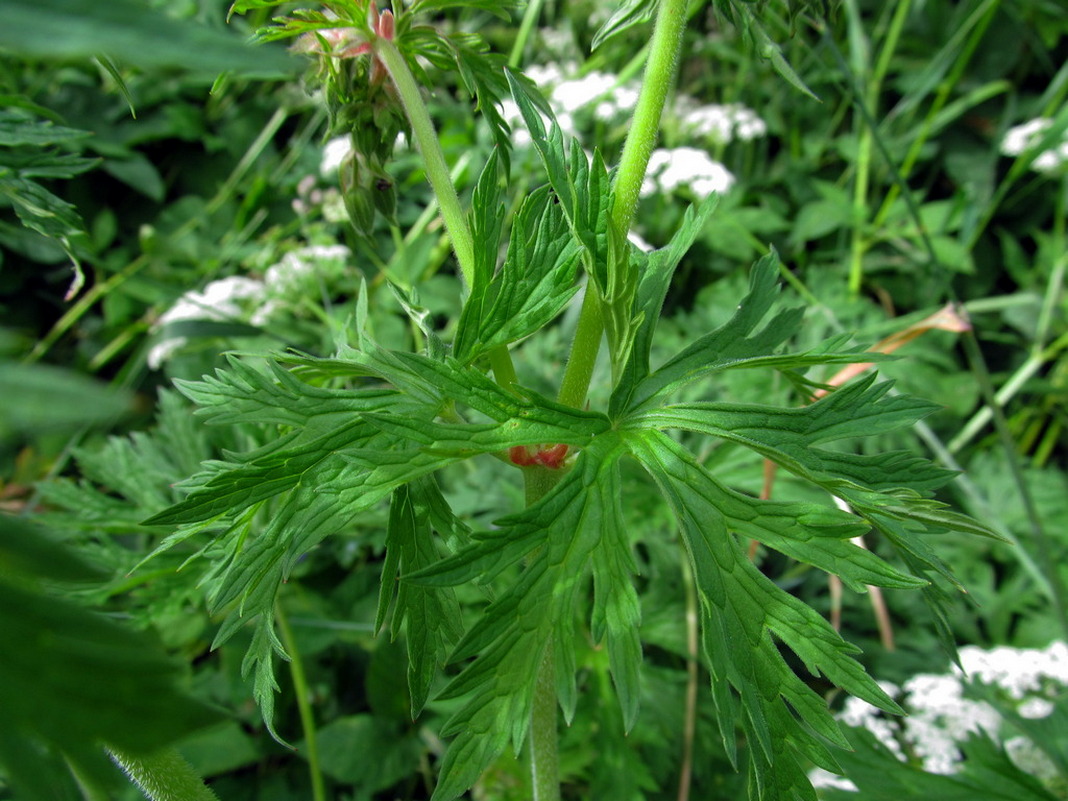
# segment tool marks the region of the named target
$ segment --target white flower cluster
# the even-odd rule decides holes
[[[739,103],[721,105],[717,104],[702,105],[689,96],[679,96],[674,105],[674,112],[683,130],[695,136],[712,140],[720,145],[735,140],[748,141],[765,136],[767,132],[767,125],[754,111]]]
[[[614,75],[594,71],[578,77],[566,77],[577,69],[574,64],[548,64],[529,67],[524,73],[538,86],[548,90],[548,100],[559,126],[566,136],[578,137],[578,128],[574,116],[588,107],[596,119],[603,121],[611,121],[630,112],[637,102],[638,92],[636,87],[630,84],[621,85]],[[501,115],[514,129],[513,141],[516,145],[523,146],[531,144],[516,103],[508,97],[500,102]]]
[[[308,280],[313,279],[325,269],[344,265],[350,254],[349,249],[341,244],[320,246],[308,246],[286,254],[278,263],[268,268],[261,280],[243,276],[233,276],[213,281],[200,290],[188,291],[158,318],[154,327],[157,332],[174,323],[193,320],[240,321],[255,326],[263,326],[296,298],[305,296]],[[151,369],[158,369],[188,342],[185,336],[161,338],[149,351],[146,362]]]
[[[615,75],[593,71],[579,77],[569,77],[577,68],[572,64],[547,64],[528,68],[526,74],[537,85],[547,90],[549,103],[565,136],[578,137],[576,115],[584,110],[590,111],[595,119],[606,122],[616,121],[631,113],[637,103],[638,91],[634,84],[620,84]],[[672,193],[685,186],[698,197],[729,191],[736,178],[721,164],[713,160],[706,150],[693,147],[670,148],[653,151],[641,192],[643,197],[659,192]],[[691,97],[679,97],[672,108],[682,131],[688,136],[721,144],[736,140],[748,141],[766,134],[766,124],[753,111],[740,104],[702,105]],[[500,105],[502,115],[514,128],[513,142],[520,147],[530,144],[530,138],[514,100],[504,99]]]
[[[948,775],[957,772],[962,756],[956,744],[982,729],[996,739],[1003,719],[990,704],[963,697],[964,683],[971,680],[998,687],[1017,704],[1017,713],[1023,717],[1036,718],[1048,716],[1054,708],[1046,693],[1068,687],[1068,645],[1056,641],[1043,651],[999,647],[986,651],[974,646],[963,647],[958,654],[964,670],[954,667],[950,674],[920,674],[908,680],[902,687],[880,681],[880,686],[909,711],[909,717],[902,719],[894,718],[859,699],[850,698],[838,718],[850,726],[866,728],[899,759],[904,760],[903,743],[923,762],[924,771]],[[1021,769],[1036,775],[1053,775],[1048,760],[1027,738],[1016,737],[1004,743],[1011,757]],[[809,775],[815,785],[856,791],[856,787],[847,780],[818,769]]]
[[[1048,118],[1036,118],[1010,129],[1003,138],[1000,147],[1002,154],[1010,156],[1018,156],[1031,149],[1037,147],[1053,124],[1053,120]],[[1043,173],[1052,173],[1068,161],[1068,130],[1062,134],[1059,144],[1041,152],[1031,164],[1033,170]]]
[[[671,193],[684,186],[689,188],[698,197],[703,198],[714,192],[723,193],[729,190],[735,182],[735,177],[720,163],[712,159],[705,150],[689,147],[680,147],[669,149],[655,149],[651,155],[646,174],[640,193],[644,197],[660,192]]]

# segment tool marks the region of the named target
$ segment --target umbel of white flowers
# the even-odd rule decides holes
[[[970,735],[983,729],[992,739],[1001,740],[1003,719],[988,703],[963,697],[965,686],[971,680],[999,688],[1021,717],[1034,719],[1048,716],[1053,710],[1052,696],[1063,693],[1068,684],[1068,643],[1055,642],[1043,650],[1002,647],[986,650],[973,646],[962,648],[959,653],[962,670],[954,666],[949,674],[918,674],[899,687],[885,681],[879,685],[908,711],[909,716],[903,719],[890,717],[860,699],[851,698],[838,716],[843,723],[867,729],[901,760],[906,760],[900,743],[905,742],[921,761],[926,772],[949,775],[958,772],[963,757],[957,745]],[[1041,778],[1054,778],[1056,769],[1028,738],[1016,736],[1004,741],[1006,751],[1021,770]],[[814,785],[850,790],[857,789],[850,781],[817,769],[810,776]]]
[[[1044,140],[1054,121],[1048,118],[1036,118],[1009,129],[1003,137],[1000,148],[1002,154],[1010,156],[1018,156],[1033,148],[1038,147]],[[1030,165],[1033,170],[1043,173],[1053,173],[1068,162],[1068,131],[1064,131],[1058,139],[1053,141],[1051,146],[1041,151]]]

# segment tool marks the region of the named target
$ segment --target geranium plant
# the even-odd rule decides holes
[[[749,775],[752,798],[816,798],[806,775],[812,765],[836,772],[835,749],[849,747],[824,699],[789,663],[786,648],[814,675],[892,714],[901,710],[855,660],[857,652],[815,611],[761,572],[745,553],[750,540],[835,575],[858,592],[869,586],[922,590],[936,609],[953,576],[928,545],[928,534],[948,529],[987,535],[985,528],[932,499],[951,473],[901,451],[867,456],[832,444],[900,429],[935,410],[933,404],[896,394],[869,374],[805,405],[820,382],[810,369],[875,359],[843,335],[796,352],[790,348],[805,312],[777,304],[779,262],[773,251],[757,263],[730,319],[655,364],[651,356],[671,276],[715,209],[715,196],[691,208],[669,244],[647,254],[628,241],[664,104],[672,89],[687,19],[686,0],[622,4],[596,38],[600,42],[655,15],[645,75],[618,165],[567,140],[535,86],[471,33],[448,33],[431,23],[442,12],[465,7],[508,17],[508,4],[486,0],[411,0],[381,11],[364,0],[339,0],[277,18],[259,33],[262,39],[296,38],[296,48],[314,57],[335,133],[351,135],[352,149],[340,171],[348,211],[357,230],[369,236],[379,218],[395,220],[395,176],[386,168],[402,130],[420,155],[462,278],[462,311],[455,320],[434,324],[414,293],[396,289],[418,335],[415,349],[386,348],[370,331],[367,290],[360,294],[348,338],[328,358],[284,352],[264,366],[233,357],[227,369],[179,386],[211,424],[269,426],[275,438],[265,446],[208,463],[185,483],[186,498],[147,522],[176,528],[161,549],[209,534],[207,583],[213,608],[228,613],[215,641],[221,644],[251,622],[255,631],[246,660],[265,719],[272,725],[275,657],[287,658],[275,625],[276,594],[298,560],[335,531],[349,531],[360,515],[388,500],[389,522],[376,626],[405,634],[412,715],[419,715],[444,667],[452,678],[436,697],[456,700],[433,798],[445,801],[465,792],[506,748],[529,749],[534,799],[559,799],[558,719],[573,720],[581,691],[576,644],[585,639],[606,651],[624,727],[636,725],[643,678],[643,646],[636,546],[663,533],[629,526],[623,471],[640,471],[672,514],[699,601],[700,647],[724,749]],[[423,96],[443,71],[455,72],[497,141],[465,205],[456,189]],[[459,462],[478,459],[522,473],[527,505],[506,512],[489,528],[472,528],[451,509],[436,475]],[[760,500],[726,484],[707,467],[700,453],[710,438],[751,450],[822,492],[823,500]],[[574,304],[580,306],[555,398],[521,384],[512,362]],[[496,105],[507,96],[516,104],[545,173],[510,218],[509,130]],[[733,402],[712,394],[718,377],[740,370],[783,376],[799,391],[793,406]],[[728,17],[742,23],[792,82],[801,84],[755,22],[749,4],[716,3]],[[873,529],[900,557],[895,566],[850,540]],[[483,606],[463,612],[455,587],[493,585]],[[611,368],[589,402],[601,348]],[[273,0],[241,0],[235,12],[280,6]]]

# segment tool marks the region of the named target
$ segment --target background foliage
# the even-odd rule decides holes
[[[83,698],[59,693],[72,682],[59,671],[50,683],[5,660],[0,683],[29,710],[6,717],[0,751],[10,766],[32,756],[42,766],[0,797],[80,798],[94,785],[119,798],[139,797],[86,742],[135,747],[117,685],[146,705],[136,721],[159,720],[140,747],[181,739],[181,751],[222,799],[310,797],[309,756],[327,798],[428,798],[444,748],[440,733],[458,702],[435,697],[446,676],[408,676],[410,642],[375,629],[402,631],[378,589],[387,539],[436,515],[433,494],[415,484],[407,521],[384,503],[371,504],[294,563],[273,607],[291,663],[279,665],[277,698],[264,671],[247,680],[243,663],[255,630],[224,622],[223,576],[200,565],[226,563],[212,522],[145,563],[171,529],[144,522],[183,499],[202,463],[271,444],[272,430],[230,403],[222,384],[196,398],[210,413],[197,418],[171,382],[209,374],[239,350],[249,363],[286,348],[326,358],[346,336],[364,282],[364,330],[384,347],[422,346],[430,331],[461,327],[458,281],[415,154],[402,146],[376,168],[392,183],[392,201],[356,210],[364,230],[353,229],[337,186],[347,178],[322,164],[332,111],[308,88],[304,62],[278,45],[246,47],[242,38],[268,18],[266,8],[226,21],[225,3],[108,4],[9,0],[0,14],[0,388],[0,492],[6,511],[0,543],[0,593],[13,594],[0,628],[28,665],[62,661],[26,628],[21,610],[69,621],[71,638],[53,647],[88,648],[105,665],[123,664],[144,686],[108,671],[83,681]],[[760,548],[759,570],[828,617],[840,610],[842,630],[874,677],[895,682],[951,664],[934,633],[940,629],[963,645],[1037,647],[1068,635],[1064,600],[1068,306],[1063,288],[1068,167],[1034,168],[1068,128],[1068,24],[1057,2],[872,3],[850,0],[837,5],[692,3],[676,100],[663,125],[662,148],[700,147],[734,177],[676,271],[651,348],[657,363],[728,320],[747,289],[750,264],[774,246],[786,268],[788,305],[806,307],[793,347],[800,352],[845,331],[864,347],[957,300],[971,320],[972,334],[930,330],[878,369],[901,390],[939,405],[921,425],[855,441],[871,453],[903,449],[964,472],[937,497],[976,516],[1009,542],[943,535],[935,548],[969,592],[933,621],[918,592],[885,592],[895,647],[888,648],[866,598],[847,590],[839,603],[821,573]],[[660,539],[647,540],[636,554],[646,666],[634,727],[627,736],[612,686],[609,654],[578,639],[581,686],[562,745],[565,794],[575,798],[676,798],[681,776],[691,776],[694,797],[739,798],[745,778],[732,770],[702,669],[697,696],[688,693],[694,664],[685,619],[688,588],[670,511],[635,464],[621,461],[614,483]],[[643,3],[622,3],[614,37],[603,37],[606,3],[545,3],[522,66],[555,70],[545,89],[595,74],[618,76],[617,99],[635,76],[648,35]],[[433,63],[431,109],[462,194],[469,198],[496,140],[472,113],[472,85]],[[484,458],[446,468],[440,487],[459,520],[449,524],[453,544],[523,504],[518,474]],[[658,248],[671,242],[700,186],[669,183],[666,170],[640,203],[635,231]],[[616,163],[627,121],[550,91],[582,142]],[[567,318],[522,346],[521,383],[551,393],[573,320]],[[1014,796],[1063,797],[1064,785],[1016,776],[993,745],[971,740],[962,794],[990,784],[981,766],[997,765]],[[479,31],[497,53],[511,52],[521,16],[441,7],[434,20],[447,32]],[[723,484],[757,496],[765,480],[761,458],[728,442],[697,454]],[[712,135],[687,123],[687,103],[751,108],[767,127],[763,136]],[[790,403],[791,383],[736,369],[699,399]],[[448,613],[427,606],[436,650],[455,643],[487,596],[482,589],[460,585]],[[474,798],[522,798],[525,768],[506,751],[471,792]],[[1001,145],[1010,129],[1038,116],[1053,120],[1039,147],[1007,155]],[[531,194],[542,181],[537,152],[517,146],[505,168]],[[844,766],[861,778],[881,773],[878,748],[856,733],[856,754]],[[951,792],[914,771],[901,777],[897,798]],[[814,501],[812,488],[780,475],[774,497],[790,504]],[[276,743],[252,699],[273,699]],[[436,556],[405,551],[406,569]],[[62,745],[76,770],[57,767]]]

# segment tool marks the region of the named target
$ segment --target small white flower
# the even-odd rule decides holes
[[[347,134],[330,140],[324,146],[322,158],[320,164],[320,172],[323,177],[330,177],[337,172],[346,156],[352,151],[352,144],[351,139]]]
[[[767,130],[764,121],[752,110],[741,104],[718,105],[720,104],[700,105],[692,97],[680,96],[675,103],[674,110],[682,128],[693,135],[711,140],[720,144],[725,144],[735,139],[748,141],[765,135]]]
[[[1020,154],[1037,143],[1041,138],[1042,134],[1051,127],[1053,123],[1052,119],[1044,118],[1036,118],[1027,122],[1009,129],[1004,136],[1001,145],[1001,152],[1006,155],[1015,156]]]
[[[592,72],[580,78],[565,81],[559,84],[553,89],[550,98],[555,107],[560,109],[564,112],[572,113],[611,92],[615,86],[616,80],[614,76],[598,72]]]
[[[308,278],[314,276],[319,268],[331,265],[323,263],[344,263],[350,256],[350,248],[336,243],[335,245],[310,245],[285,254],[280,261],[267,269],[264,276],[264,285],[268,294],[287,299],[300,294],[301,287],[305,286]]]
[[[1018,707],[1017,712],[1022,718],[1029,719],[1039,719],[1047,717],[1054,711],[1054,704],[1050,701],[1044,698],[1039,698],[1035,697],[1026,700]]]
[[[849,792],[860,792],[855,784],[850,780],[827,771],[820,768],[815,768],[807,775],[813,787],[818,788],[824,788],[837,789]]]
[[[670,149],[657,149],[651,154],[645,179],[640,192],[641,196],[647,196],[660,191],[670,193],[686,185],[699,197],[704,197],[714,192],[721,193],[728,191],[734,184],[736,178],[721,164],[713,160],[706,151],[688,147]]]
[[[1010,156],[1018,156],[1030,149],[1037,147],[1053,124],[1053,120],[1048,118],[1036,118],[1008,130],[1002,140],[1000,149],[1003,154]],[[1041,152],[1031,164],[1031,168],[1038,172],[1046,173],[1053,172],[1068,162],[1068,131],[1062,137],[1062,141],[1052,147]]]
[[[261,282],[243,276],[232,276],[209,283],[200,291],[190,291],[181,296],[174,305],[162,314],[156,324],[157,331],[170,323],[188,320],[223,320],[239,318],[241,314],[240,301],[262,298],[266,289]],[[173,356],[188,340],[184,337],[169,337],[154,344],[145,358],[150,369],[159,369],[162,364]]]
[[[628,240],[635,245],[642,251],[648,253],[654,251],[654,246],[649,243],[645,240],[635,231],[631,230],[628,234]]]

